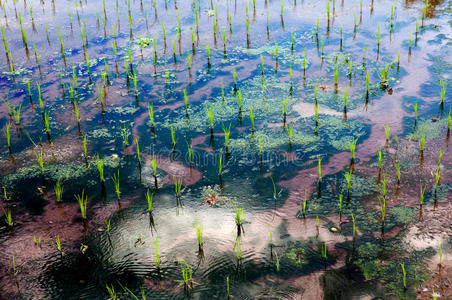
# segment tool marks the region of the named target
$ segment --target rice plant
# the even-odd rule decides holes
[[[321,166],[322,157],[320,155],[316,158],[318,158],[318,181],[320,182],[322,181]]]
[[[153,201],[154,193],[151,194],[148,188],[147,191],[145,194],[146,199],[148,204],[148,209],[149,213],[152,213],[153,209]]]
[[[327,259],[327,255],[328,251],[327,246],[325,241],[322,246],[322,257],[325,261]]]
[[[301,216],[302,214],[303,218],[306,214],[307,195],[307,190],[305,190],[305,195],[303,200],[301,201],[300,202],[300,206],[299,211]]]
[[[8,207],[5,211],[3,208],[4,213],[5,223],[10,227],[14,226],[13,225],[13,223],[11,209]]]
[[[441,87],[440,97],[441,101],[441,104],[445,103],[444,102],[446,91],[446,87],[447,83],[446,79],[443,79],[439,78],[439,83]]]
[[[244,210],[243,208],[239,208],[236,204],[232,203],[231,204],[234,210],[234,219],[236,224],[238,228],[242,228],[241,227],[243,224],[244,219],[243,214],[244,214]],[[240,230],[239,231],[240,233]]]
[[[386,141],[387,142],[389,141],[390,129],[389,125],[385,126],[384,126]]]
[[[82,218],[85,220],[86,220],[87,216],[87,202],[88,198],[87,195],[84,194],[84,190],[83,189],[81,194],[74,195],[76,199],[79,204]]]
[[[352,230],[353,234],[353,238],[355,237],[356,227],[356,222],[355,217],[352,213],[351,215],[352,219],[352,227],[353,225]]]
[[[279,258],[276,251],[274,250],[273,249],[273,253],[275,256],[276,261],[275,259],[276,272],[277,271],[278,273],[280,269],[280,265]]]
[[[11,124],[9,123],[7,123],[3,130],[7,140],[7,144],[9,149],[11,149],[11,131],[10,133]]]
[[[242,254],[241,243],[237,236],[235,234],[234,236],[234,241],[233,245],[234,251],[236,255],[238,261],[240,261],[242,257]]]
[[[151,123],[151,127],[154,127],[154,114],[153,105],[148,104],[148,112]]]
[[[55,241],[55,245],[57,249],[60,253],[62,256],[63,254],[61,242],[58,234],[57,237]]]
[[[386,210],[386,198],[385,196],[379,197],[381,196],[377,196],[378,200],[379,200],[381,217],[381,221],[383,224],[385,220]]]
[[[418,112],[418,105],[417,100],[416,102],[413,106],[413,108],[415,116],[415,125],[416,127]]]
[[[172,125],[170,128],[171,135],[172,145],[172,150],[175,151],[176,141],[175,135],[175,131]]]
[[[439,248],[439,266],[441,266],[442,262],[442,255],[443,253],[442,244],[440,241]]]
[[[222,174],[222,167],[223,169],[222,162],[222,149],[220,149],[220,151],[218,161],[218,175],[221,176]]]
[[[181,264],[182,279],[183,280],[179,282],[182,282],[186,291],[192,289],[193,289],[193,271],[192,269],[185,261],[181,260],[179,262],[180,266]]]
[[[156,179],[157,177],[157,162],[156,155],[154,154],[152,154],[151,163],[153,171],[153,175]]]
[[[119,169],[116,176],[116,174],[113,174],[111,177],[111,178],[114,184],[115,188],[115,192],[117,196],[117,199],[120,200],[120,190],[119,173]]]
[[[202,224],[199,224],[195,226],[195,228],[198,244],[199,251],[202,251],[204,242],[203,239],[203,228]]]
[[[426,185],[422,186],[421,184],[420,189],[420,197],[419,195],[420,201],[419,199],[420,203],[421,208],[422,207],[424,199],[425,189],[426,191]]]
[[[227,152],[228,150],[228,146],[229,142],[230,132],[231,125],[230,123],[229,127],[225,127],[224,124],[222,125],[223,127],[225,142],[225,147]]]
[[[110,286],[107,284],[106,283],[106,288],[110,298],[109,299],[113,300],[117,300],[118,298],[117,294],[112,283]]]
[[[351,170],[350,172],[346,172],[344,175],[346,180],[347,186],[347,192],[350,193],[351,187],[351,183],[352,175]]]
[[[126,128],[125,125],[122,129],[121,127],[121,138],[122,136],[124,146],[127,147],[129,146],[129,132]]]
[[[251,131],[253,132],[255,131],[254,124],[254,116],[252,108],[249,108],[250,112],[250,117],[251,127]]]
[[[59,178],[56,183],[54,187],[54,189],[56,197],[56,201],[58,202],[62,202],[63,188],[63,187],[61,183],[61,178]]]
[[[405,268],[404,263],[401,263],[400,266],[401,266],[402,274],[402,278],[404,290],[407,290],[406,279],[406,272]]]
[[[382,152],[380,148],[377,153],[378,155],[378,165],[380,171],[382,168]]]
[[[155,253],[157,269],[159,270],[160,268],[161,262],[160,255],[158,253],[158,241],[156,236],[155,241],[154,253]]]
[[[42,149],[39,149],[39,151],[33,150],[38,161],[38,163],[40,167],[41,171],[41,174],[44,175],[44,157]]]
[[[20,121],[21,105],[23,104],[20,104],[19,107],[15,108],[16,107],[12,107],[12,111],[14,119],[15,125],[18,126],[20,125]]]
[[[47,134],[50,134],[50,123],[48,113],[46,110],[44,113],[44,121],[45,129]]]
[[[231,296],[230,291],[229,276],[226,277],[226,282],[227,294],[228,300]]]
[[[343,196],[342,194],[343,193],[339,194],[339,213],[341,217],[342,214],[342,204]]]
[[[419,141],[419,147],[421,154],[422,154],[425,148],[425,134],[424,127],[422,128],[422,132],[421,139]]]
[[[99,174],[102,185],[105,181],[104,176],[104,167],[102,159],[99,158],[99,155],[97,155],[96,160],[96,164]]]
[[[174,189],[176,197],[179,198],[181,197],[182,183],[182,178],[177,178],[176,175],[173,175]]]
[[[440,176],[440,168],[438,167],[435,173],[435,180],[434,189],[435,195],[436,195],[438,184],[439,186]]]
[[[356,143],[357,145],[358,138],[352,138],[352,141],[349,141],[349,145],[351,156],[352,161],[354,161],[355,157]]]
[[[212,135],[213,133],[213,124],[214,126],[213,117],[213,107],[211,106],[208,108],[206,107],[207,114],[209,119],[210,129]]]

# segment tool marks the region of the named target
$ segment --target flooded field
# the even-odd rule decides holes
[[[0,22],[3,42],[0,46],[0,275],[0,299],[452,299],[452,157],[450,137],[452,106],[452,2],[448,0],[362,0],[358,1],[264,0],[199,0],[189,1],[145,0],[78,0],[72,1],[0,0]]]

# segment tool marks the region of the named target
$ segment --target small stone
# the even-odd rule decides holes
[[[335,227],[331,227],[330,230],[332,232],[338,232],[338,229]]]

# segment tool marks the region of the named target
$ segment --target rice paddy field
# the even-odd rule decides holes
[[[0,0],[0,22],[2,37],[0,59],[0,299],[452,299],[452,158],[450,136],[452,101],[452,2],[448,0],[127,0]]]

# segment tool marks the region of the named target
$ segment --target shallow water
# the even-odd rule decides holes
[[[3,1],[0,22],[8,51],[0,55],[0,126],[4,128],[0,149],[2,200],[0,291],[1,299],[100,299],[145,297],[163,299],[228,298],[227,279],[231,297],[242,299],[408,299],[452,294],[445,279],[452,275],[447,265],[452,247],[452,224],[447,212],[451,202],[450,107],[451,42],[450,1],[321,1],[130,1],[45,2],[30,0],[21,2]],[[75,196],[87,195],[87,215],[84,221]],[[62,201],[58,203],[54,189],[58,180],[63,186]],[[194,278],[183,284],[182,270],[188,266]],[[203,227],[203,246],[199,247],[195,228]],[[147,189],[153,198],[152,214],[148,212]],[[103,161],[105,182],[101,182],[98,162]],[[234,218],[243,210],[243,224],[238,227]],[[356,157],[351,161],[350,146],[356,141]],[[395,163],[400,162],[401,179],[398,183]],[[419,205],[420,188],[426,188],[423,203]],[[423,131],[425,136],[425,150],[419,151]],[[61,241],[63,255],[56,247],[56,238]],[[114,183],[119,176],[119,197]],[[43,171],[37,161],[42,152]],[[405,289],[401,263],[406,271]],[[384,127],[391,128],[387,140]],[[156,174],[151,163],[155,156]],[[6,222],[10,212],[13,224]],[[174,184],[181,181],[181,192]],[[350,173],[352,186],[346,185]],[[153,123],[148,109],[153,108]]]

